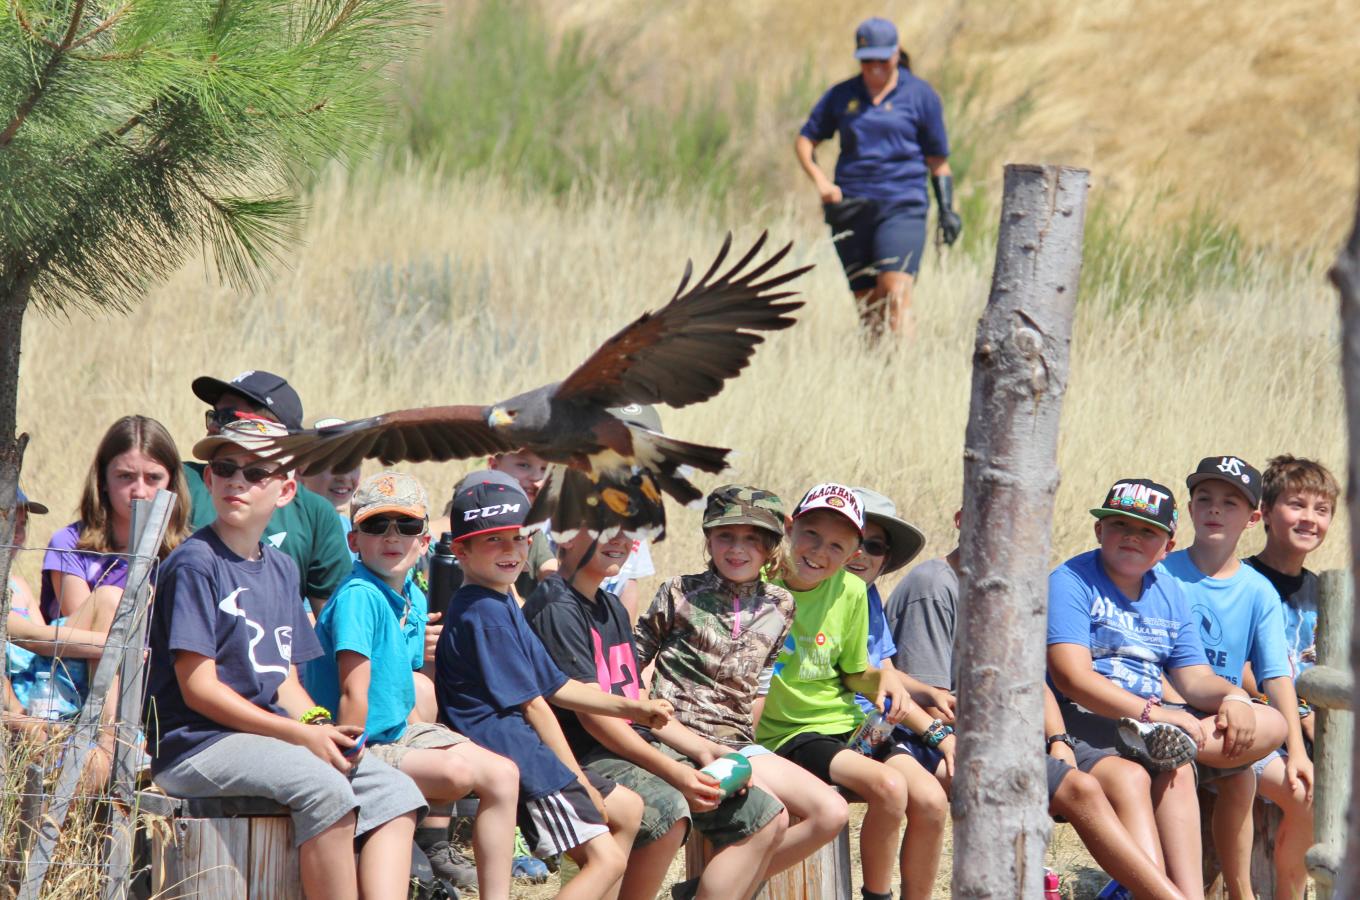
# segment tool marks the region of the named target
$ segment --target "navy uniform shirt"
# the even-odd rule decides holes
[[[840,134],[840,151],[834,180],[846,197],[860,197],[919,205],[924,213],[928,205],[925,157],[947,157],[949,152],[940,99],[931,86],[899,66],[897,86],[875,107],[859,75],[836,84],[826,92],[813,108],[799,134],[819,143]]]
[[[526,721],[520,707],[536,697],[550,697],[566,683],[568,677],[558,668],[526,622],[518,606],[508,596],[479,585],[466,584],[452,595],[436,650],[436,695],[444,723],[483,747],[514,760],[520,771],[521,801],[541,798],[564,788],[576,778]]]

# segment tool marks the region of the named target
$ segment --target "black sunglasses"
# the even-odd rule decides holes
[[[214,476],[224,479],[230,479],[239,471],[247,483],[258,484],[280,472],[279,467],[272,468],[255,464],[241,465],[226,459],[219,459],[210,462],[208,466]]]
[[[355,524],[355,528],[364,534],[377,536],[384,535],[388,532],[389,526],[394,524],[399,534],[405,536],[419,536],[425,531],[426,524],[424,519],[407,516],[398,516],[394,517],[378,515],[363,520]]]
[[[876,557],[881,557],[886,555],[891,549],[891,545],[886,541],[875,539],[868,539],[862,542],[862,550],[868,555]]]

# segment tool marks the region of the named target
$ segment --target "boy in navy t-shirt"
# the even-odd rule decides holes
[[[1237,560],[1237,546],[1243,533],[1260,521],[1261,473],[1236,455],[1217,455],[1203,459],[1185,481],[1190,492],[1189,513],[1196,530],[1193,545],[1168,556],[1163,567],[1180,582],[1199,625],[1209,664],[1224,679],[1240,685],[1247,662],[1271,705],[1255,707],[1257,725],[1252,748],[1240,755],[1231,769],[1201,771],[1201,781],[1212,781],[1217,794],[1213,831],[1227,889],[1232,897],[1251,896],[1252,805],[1258,788],[1254,764],[1278,753],[1282,740],[1285,745],[1277,795],[1284,817],[1280,828],[1286,839],[1276,843],[1276,857],[1285,863],[1285,879],[1276,871],[1279,896],[1301,898],[1306,884],[1303,855],[1312,840],[1311,787],[1314,773],[1304,745],[1284,629],[1282,606],[1273,587],[1261,574]]]
[[[1156,772],[1117,754],[1119,719],[1128,718],[1147,726],[1157,740],[1170,744],[1190,738],[1183,753],[1172,754],[1167,766],[1189,758],[1197,746],[1200,760],[1226,766],[1248,745],[1256,721],[1246,692],[1214,674],[1207,664],[1189,607],[1177,581],[1156,566],[1173,545],[1177,519],[1174,496],[1168,488],[1146,479],[1122,479],[1111,488],[1102,506],[1092,510],[1099,548],[1070,559],[1051,574],[1049,584],[1048,669],[1073,746],[1076,767],[1095,776],[1142,851],[1165,868],[1167,875],[1188,897],[1202,896],[1199,812],[1194,770],[1186,765]],[[1161,705],[1163,674],[1196,708],[1217,711],[1215,718],[1203,723],[1188,711]]]
[[[427,805],[413,781],[362,751],[358,728],[338,729],[322,717],[298,679],[297,664],[315,658],[321,650],[298,597],[298,572],[292,560],[260,540],[273,512],[292,500],[297,488],[291,473],[256,454],[263,442],[287,434],[277,423],[252,420],[232,423],[194,445],[194,456],[209,462],[204,478],[218,516],[184,542],[163,563],[150,632],[150,671],[145,725],[155,781],[171,795],[183,797],[265,796],[291,808],[304,892],[310,897],[357,898],[361,882],[365,896],[405,897],[415,820]],[[355,867],[355,837],[364,837]]]
[[[565,852],[581,869],[557,896],[570,899],[604,897],[622,877],[644,806],[634,792],[581,770],[547,701],[573,710],[616,716],[659,727],[669,721],[669,703],[613,696],[566,678],[528,625],[510,592],[526,561],[529,538],[523,527],[530,504],[523,491],[485,474],[465,477],[453,499],[451,517],[454,552],[464,573],[464,584],[451,599],[436,651],[436,693],[444,722],[479,744],[516,762],[520,775],[519,825],[534,854],[545,858]]]

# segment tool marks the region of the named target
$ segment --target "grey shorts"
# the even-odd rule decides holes
[[[466,743],[469,739],[441,724],[421,722],[409,724],[399,739],[393,742],[368,745],[368,753],[376,757],[394,768],[400,768],[401,761],[411,750],[428,749],[445,749]]]
[[[171,796],[199,798],[243,796],[267,797],[291,809],[296,846],[312,839],[353,810],[357,810],[356,838],[395,818],[410,812],[424,813],[428,805],[412,780],[366,752],[350,778],[302,747],[266,736],[234,733],[155,775],[155,782]]]
[[[744,794],[731,797],[712,810],[692,814],[683,795],[663,779],[629,761],[605,752],[585,756],[581,763],[587,770],[606,777],[636,792],[644,800],[644,812],[634,846],[645,846],[663,836],[679,821],[686,818],[718,849],[742,840],[769,824],[784,808],[779,800],[757,787],[752,787]],[[692,767],[692,762],[665,745],[654,745],[659,752]]]

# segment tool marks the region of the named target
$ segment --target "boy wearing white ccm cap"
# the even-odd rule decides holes
[[[931,717],[913,703],[899,680],[868,664],[868,590],[864,581],[843,569],[862,545],[865,519],[862,501],[850,488],[826,482],[811,489],[795,508],[787,557],[777,582],[795,597],[795,618],[774,668],[769,691],[755,734],[762,744],[830,783],[846,787],[865,800],[869,807],[861,828],[860,849],[866,900],[891,898],[892,867],[896,857],[901,869],[903,898],[929,898],[938,864],[946,810],[944,804],[916,816],[899,848],[897,838],[909,806],[908,773],[921,776],[937,793],[939,788],[910,755],[891,746],[881,762],[848,749],[847,740],[864,715],[854,700],[857,692],[873,698],[881,710],[890,699],[889,719],[924,733],[931,725]]]

